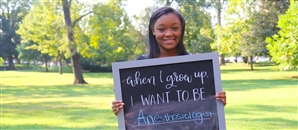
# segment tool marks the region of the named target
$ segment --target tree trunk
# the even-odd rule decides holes
[[[13,62],[13,57],[12,56],[8,56],[8,65],[9,63],[8,69],[11,70],[16,70],[16,69]]]
[[[220,27],[221,25],[221,10],[222,12],[221,0],[217,0],[215,4],[216,4],[215,7],[216,7],[217,17],[217,22]],[[220,65],[225,65],[225,58],[224,54],[221,54],[220,56],[221,58]]]
[[[77,53],[71,57],[71,61],[73,66],[72,67],[73,72],[75,77],[74,84],[87,84],[83,77],[81,67],[79,60],[80,58],[78,53]],[[76,64],[75,66],[73,65]]]
[[[250,56],[250,62],[251,70],[253,70],[253,56]]]
[[[224,66],[225,64],[225,58],[224,54],[221,54],[220,56],[221,58],[221,60],[220,63],[221,61],[220,65]]]
[[[62,69],[61,56],[62,58],[61,54],[59,54],[58,59],[59,73],[60,74],[62,74]]]
[[[64,16],[65,21],[67,28],[68,38],[68,42],[71,55],[72,53],[71,60],[72,66],[72,70],[74,74],[74,84],[87,84],[83,77],[79,60],[80,58],[79,54],[75,50],[75,43],[74,39],[73,28],[70,15],[70,10],[71,0],[68,3],[68,0],[62,0]]]
[[[48,67],[48,63],[47,65],[48,59],[47,55],[45,55],[45,62],[46,72],[49,72]]]

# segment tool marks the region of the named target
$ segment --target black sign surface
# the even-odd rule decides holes
[[[213,59],[206,59],[204,60],[199,60],[195,61],[191,60],[175,63],[169,62],[169,64],[165,63],[161,64],[146,66],[118,68],[117,71],[117,78],[114,74],[114,78],[118,79],[119,87],[115,86],[115,90],[119,92],[118,94],[125,105],[119,120],[119,129],[136,130],[168,129],[183,130],[187,129],[192,130],[201,129],[208,130],[216,130],[221,128],[220,123],[219,116],[224,114],[218,111],[219,105],[215,98],[216,88],[215,76]],[[140,62],[146,62],[144,61],[135,61],[135,63]]]

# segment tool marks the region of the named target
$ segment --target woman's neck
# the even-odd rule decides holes
[[[164,57],[166,57],[177,56],[178,54],[177,50],[172,50],[170,51],[161,51],[159,55],[159,58]]]

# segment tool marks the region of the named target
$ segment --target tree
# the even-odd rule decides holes
[[[61,60],[63,56],[69,54],[67,49],[68,45],[65,43],[66,39],[62,38],[66,36],[66,31],[63,25],[63,17],[61,13],[61,7],[59,10],[60,2],[52,2],[45,0],[43,1],[37,2],[33,4],[33,7],[25,17],[20,25],[20,27],[17,32],[19,34],[22,36],[22,44],[28,44],[26,48],[40,51],[42,54],[48,55],[52,57],[57,58],[59,63],[59,73],[62,74]]]
[[[223,8],[226,3],[227,0],[209,0],[206,2],[206,6],[209,7],[210,5],[210,7],[215,9],[216,10],[217,26],[219,28],[222,26],[222,14]],[[217,35],[216,40],[216,44],[213,44],[214,47],[214,45],[218,45],[217,47],[219,52],[217,53],[220,53],[221,60],[220,61],[220,65],[225,65],[225,53],[221,52],[222,51],[219,51],[223,49],[220,49],[223,42],[221,42],[222,38]],[[220,30],[220,29],[216,29],[219,30]]]
[[[227,40],[232,40],[240,51],[240,55],[243,57],[249,57],[251,61],[250,64],[252,71],[253,69],[253,64],[252,60],[253,56],[266,55],[267,50],[266,47],[265,38],[272,35],[277,32],[276,24],[277,20],[277,15],[284,12],[283,9],[288,7],[285,1],[278,0],[270,1],[250,1],[234,0],[229,2],[228,13],[230,17],[227,24],[231,29],[232,33]],[[226,42],[222,44],[226,44],[231,42]],[[241,27],[242,29],[238,28]],[[222,32],[225,33],[227,32]]]
[[[72,21],[70,12],[72,1],[73,0],[62,0],[62,4],[64,16],[65,24],[66,24],[68,41],[69,47],[69,51],[71,55],[72,70],[74,74],[74,84],[84,84],[88,83],[84,80],[81,68],[80,61],[80,55],[76,47],[74,35],[74,28],[78,21],[88,14],[92,13],[92,11],[86,13],[73,21]]]
[[[235,56],[240,55],[239,44],[242,32],[246,30],[245,24],[240,20],[237,20],[233,21],[233,24],[228,24],[224,26],[216,26],[215,35],[220,39],[211,44],[212,49],[217,50],[222,53],[226,55],[224,56]]]
[[[3,58],[1,56],[0,58],[0,64],[1,66],[4,62]]]
[[[240,44],[242,55],[249,57],[250,57],[251,65],[251,70],[253,70],[253,66],[252,57],[254,56],[258,56],[267,55],[267,51],[265,39],[275,34],[276,34],[279,29],[276,27],[278,20],[278,16],[279,14],[283,14],[288,7],[288,4],[287,0],[274,0],[268,1],[264,0],[260,0],[255,2],[253,7],[258,7],[258,11],[257,9],[253,9],[252,12],[252,16],[249,18],[248,23],[249,27],[248,31],[243,34],[242,37],[243,40]]]
[[[156,6],[150,6],[146,8],[137,16],[134,16],[134,18],[136,22],[137,23],[135,29],[136,27],[137,32],[141,33],[135,37],[138,37],[140,45],[144,45],[140,48],[143,48],[141,49],[143,53],[146,52],[146,48],[148,44],[149,46],[149,29],[148,31],[149,21],[152,14],[157,8]]]
[[[179,9],[182,14],[186,20],[185,35],[185,39],[184,39],[186,47],[191,53],[199,53],[212,52],[210,44],[213,42],[214,37],[214,33],[212,27],[211,21],[211,17],[209,13],[202,9],[202,3],[201,3],[194,1],[187,1],[183,3],[182,3]]]
[[[266,39],[267,44],[268,43],[267,47],[269,51],[269,53],[272,57],[274,61],[275,61],[280,64],[279,65],[280,69],[285,70],[295,68],[297,68],[298,64],[298,48],[297,44],[298,40],[298,30],[297,32],[298,24],[298,20],[297,16],[298,8],[298,2],[293,0],[291,0],[289,9],[287,10],[285,14],[279,16],[278,24],[277,28],[278,26],[280,28],[279,33],[275,35]]]
[[[35,61],[39,59],[40,56],[41,58],[41,53],[37,50],[29,49],[25,49],[29,46],[31,45],[29,44],[36,44],[32,42],[34,41],[27,41],[30,43],[22,44],[18,44],[16,50],[17,50],[19,55],[18,54],[18,59],[22,60],[27,62],[28,68],[29,66],[31,61]]]
[[[1,49],[0,50],[0,54],[4,59],[8,59],[9,69],[15,69],[15,67],[13,62],[14,58],[17,58],[18,54],[16,50],[15,51],[17,44],[21,43],[20,42],[20,37],[17,33],[16,35],[16,30],[18,29],[19,25],[20,22],[27,13],[30,8],[30,4],[29,0],[3,0],[1,1],[0,14],[0,29],[1,41],[0,45]]]
[[[81,50],[85,53],[81,54],[85,57],[90,58],[102,64],[110,64],[111,62],[129,60],[136,58],[136,56],[143,53],[143,49],[144,45],[142,42],[143,36],[135,29],[133,27],[126,13],[122,7],[121,3],[114,1],[110,1],[109,3],[103,4],[98,4],[93,6],[94,14],[90,15],[90,19],[88,22],[88,28],[84,31],[89,38],[89,41],[85,42],[85,49]]]

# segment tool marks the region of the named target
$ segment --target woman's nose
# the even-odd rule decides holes
[[[171,30],[167,30],[165,34],[166,37],[170,37],[173,36],[173,32]]]

